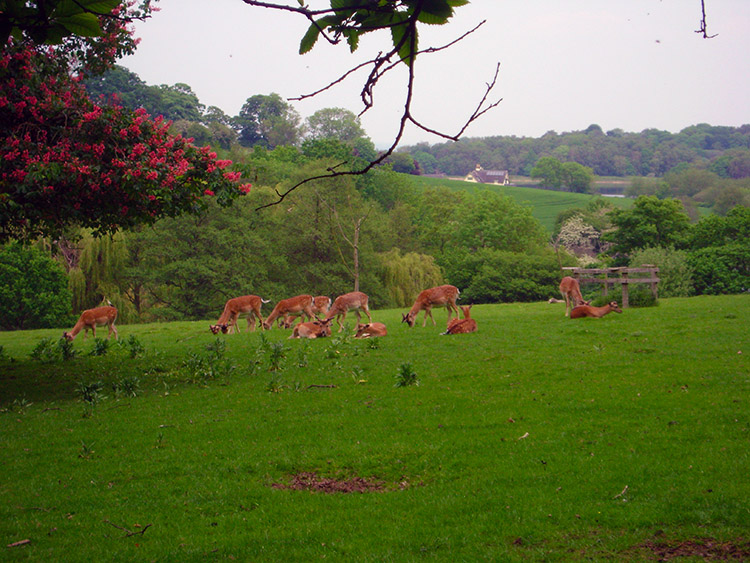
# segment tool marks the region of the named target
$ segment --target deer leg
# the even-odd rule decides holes
[[[366,305],[362,308],[363,310],[367,316],[370,324],[371,322],[372,324],[372,320],[368,305]]]
[[[339,324],[339,328],[338,332],[342,332],[343,330],[343,322],[345,319],[346,315],[346,311],[344,311],[338,316],[337,317],[337,323]]]

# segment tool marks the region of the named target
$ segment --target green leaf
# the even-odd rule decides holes
[[[87,13],[80,13],[80,14],[64,17],[57,18],[57,22],[71,32],[77,35],[85,37],[90,36],[98,36],[102,34],[98,16]]]
[[[319,27],[314,23],[310,25],[310,26],[300,42],[299,55],[304,54],[310,51],[316,43],[320,33]]]
[[[421,11],[417,20],[423,23],[440,25],[446,23],[453,14],[453,10],[447,0],[430,0],[423,3]]]

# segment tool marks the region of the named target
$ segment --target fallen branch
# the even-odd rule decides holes
[[[337,385],[324,385],[312,384],[307,387],[307,389],[316,388],[337,388]]]
[[[108,524],[127,533],[124,537],[130,537],[136,535],[143,535],[148,528],[152,526],[152,524],[148,524],[139,531],[132,531],[124,527],[115,524],[108,520],[104,520],[104,523]]]
[[[622,496],[628,492],[629,487],[627,484],[622,491],[618,494],[613,497],[613,499],[616,499]]]
[[[8,548],[17,547],[27,545],[31,543],[31,539],[25,539],[7,545]]]

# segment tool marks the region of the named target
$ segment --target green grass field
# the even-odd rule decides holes
[[[446,311],[434,311],[438,326],[407,328],[397,310],[373,311],[374,320],[388,324],[389,336],[368,342],[338,336],[310,341],[288,340],[284,330],[214,337],[207,322],[119,326],[120,342],[96,357],[94,338],[73,342],[80,355],[68,360],[38,354],[43,337],[56,342],[63,329],[0,333],[0,548],[3,561],[307,561],[325,558],[342,561],[487,561],[655,560],[672,547],[694,557],[721,551],[749,559],[750,495],[750,295],[661,300],[659,306],[575,321],[564,318],[564,304],[475,305],[478,333],[443,337]],[[311,473],[331,487],[371,486],[366,492],[329,494],[289,485],[314,481]],[[419,385],[395,386],[402,371],[416,374]],[[82,387],[100,381],[103,387],[84,401]]]
[[[535,188],[518,186],[501,186],[485,184],[477,184],[457,180],[429,178],[413,176],[416,185],[424,188],[428,187],[437,186],[455,190],[465,190],[471,193],[484,190],[488,190],[511,198],[519,204],[531,207],[533,216],[538,219],[549,233],[553,232],[556,219],[559,213],[572,207],[585,207],[587,203],[597,196],[567,192],[560,192]],[[626,208],[632,205],[632,200],[624,198],[607,198],[614,206]]]

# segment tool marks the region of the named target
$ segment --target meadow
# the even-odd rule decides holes
[[[599,319],[566,320],[563,305],[549,303],[477,305],[471,311],[480,329],[474,334],[443,336],[446,311],[434,311],[438,326],[407,328],[397,310],[373,310],[374,320],[387,323],[390,335],[376,340],[353,340],[347,332],[316,340],[288,340],[289,331],[246,332],[215,336],[208,331],[209,321],[119,326],[119,343],[77,337],[64,360],[56,347],[61,330],[0,332],[0,547],[3,561],[304,561],[324,559],[346,561],[478,561],[663,560],[676,553],[695,561],[707,556],[750,558],[750,362],[750,295],[662,299],[656,307],[631,309]]]
[[[554,232],[555,222],[560,212],[565,211],[573,207],[583,208],[593,199],[598,196],[570,192],[546,190],[535,187],[529,187],[529,179],[524,177],[514,178],[514,182],[518,180],[518,185],[505,186],[486,184],[477,184],[460,180],[431,178],[427,177],[413,176],[414,184],[422,188],[431,187],[441,187],[457,191],[464,190],[471,193],[487,190],[511,198],[518,204],[530,207],[532,214],[545,228],[550,233]],[[628,198],[606,198],[616,208],[629,208],[634,201]]]

